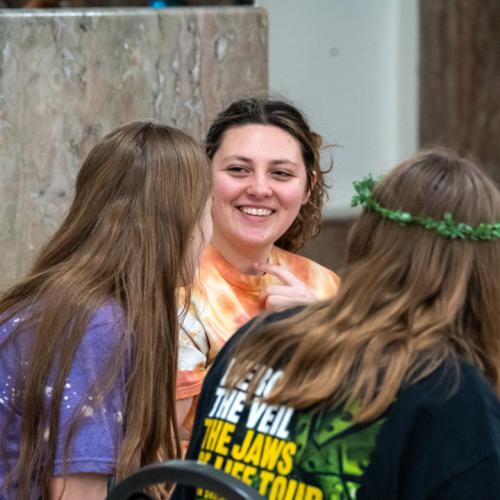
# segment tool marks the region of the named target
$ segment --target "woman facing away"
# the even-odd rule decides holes
[[[335,273],[304,257],[295,254],[305,241],[317,235],[320,225],[322,204],[326,193],[324,174],[320,166],[321,137],[311,130],[303,114],[289,103],[263,98],[249,98],[234,102],[217,116],[209,130],[205,143],[206,151],[211,160],[214,177],[214,195],[212,213],[214,228],[212,241],[201,258],[199,279],[191,299],[190,313],[184,322],[181,330],[177,398],[185,413],[191,410],[184,423],[185,436],[190,434],[196,397],[199,393],[207,369],[222,346],[240,326],[264,310],[280,309],[334,296],[340,280]]]
[[[304,498],[411,500],[492,500],[500,498],[500,277],[500,194],[489,179],[469,161],[439,150],[423,152],[401,164],[377,184],[370,177],[355,185],[358,193],[353,201],[366,206],[350,232],[347,267],[336,299],[267,316],[240,330],[221,351],[208,374],[200,398],[188,458],[202,460],[237,477],[271,499]],[[176,497],[207,498],[207,491],[178,490]]]
[[[40,498],[101,499],[105,497],[108,477],[121,478],[143,464],[179,456],[179,442],[176,423],[175,388],[178,346],[178,285],[189,286],[205,241],[211,237],[210,203],[212,184],[211,170],[205,154],[189,136],[174,128],[146,121],[130,123],[113,131],[92,149],[79,171],[74,200],[62,225],[41,252],[28,276],[2,295],[0,302],[0,497],[22,499]]]

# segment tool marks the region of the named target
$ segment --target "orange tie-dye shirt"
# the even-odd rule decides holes
[[[243,274],[226,261],[213,246],[209,245],[203,254],[200,262],[199,277],[192,295],[189,310],[181,327],[179,347],[179,368],[176,392],[177,400],[196,396],[200,393],[203,380],[209,366],[226,341],[244,324],[255,316],[264,311],[263,305],[259,297],[262,289],[273,284],[281,284],[278,278],[269,274],[257,276]],[[331,298],[336,294],[340,279],[335,273],[304,257],[273,247],[269,261],[270,264],[281,266],[295,275],[319,299]]]

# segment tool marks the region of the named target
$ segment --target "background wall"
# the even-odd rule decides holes
[[[269,26],[269,83],[271,89],[296,103],[306,112],[313,128],[323,135],[327,143],[339,145],[329,150],[335,165],[330,177],[330,198],[325,208],[323,227],[318,238],[306,244],[303,254],[340,273],[345,259],[347,234],[357,211],[349,206],[353,193],[352,182],[370,173],[379,175],[418,149],[419,104],[418,99],[419,29],[419,0],[256,0],[268,10]],[[325,155],[325,165],[330,157]]]
[[[352,216],[353,211],[350,207],[353,180],[361,178],[369,172],[376,174],[381,173],[406,156],[416,151],[418,138],[418,0],[256,0],[268,10],[269,26],[269,87],[299,105],[307,114],[313,127],[324,136],[328,143],[340,145],[332,150],[335,166],[332,178],[331,198],[325,210],[325,217],[337,219]]]

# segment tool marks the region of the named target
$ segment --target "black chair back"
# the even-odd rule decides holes
[[[146,487],[167,482],[206,489],[211,491],[229,500],[260,500],[264,499],[257,491],[233,477],[209,465],[190,460],[171,460],[171,461],[145,466],[125,479],[113,488],[105,500],[146,500],[152,498],[140,491]]]

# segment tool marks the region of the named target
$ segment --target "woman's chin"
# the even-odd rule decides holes
[[[263,251],[270,250],[274,244],[274,240],[269,238],[260,238],[256,237],[252,238],[246,237],[248,238],[241,239],[240,242],[239,247],[245,249],[245,252],[252,250],[255,251]]]
[[[225,235],[223,238],[219,238],[215,234],[212,240],[212,245],[220,251],[225,248],[232,249],[232,252],[237,252],[244,256],[248,256],[249,253],[260,253],[270,251],[276,240],[280,238],[273,237],[276,235],[260,232],[256,232],[246,231],[239,234],[233,234],[229,236]]]

